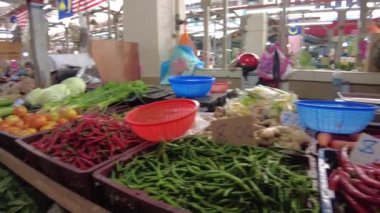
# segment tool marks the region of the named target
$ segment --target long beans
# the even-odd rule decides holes
[[[79,96],[70,97],[60,102],[51,103],[44,106],[45,109],[53,109],[63,107],[71,107],[76,108],[87,109],[92,107],[96,107],[102,110],[113,104],[123,101],[130,97],[131,94],[141,95],[147,91],[148,87],[141,81],[132,81],[134,82],[124,83],[110,82],[92,91],[80,94]]]
[[[123,165],[118,164],[112,173],[112,179],[133,189],[145,190],[152,197],[176,207],[187,209],[194,212],[297,212],[303,210],[318,212],[318,206],[307,206],[311,203],[310,198],[317,198],[318,194],[312,187],[311,179],[306,175],[306,166],[290,164],[292,157],[288,155],[281,149],[225,145],[218,144],[203,138],[190,137],[173,142],[160,144],[157,149],[140,155]]]

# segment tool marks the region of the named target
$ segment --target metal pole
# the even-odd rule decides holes
[[[359,26],[358,41],[357,46],[358,44],[358,50],[356,56],[356,60],[355,62],[356,68],[360,68],[362,65],[362,60],[360,52],[360,45],[363,41],[366,35],[366,31],[367,15],[368,9],[367,4],[367,0],[361,0],[360,2],[359,0],[360,12],[360,18],[358,22]]]
[[[288,42],[287,35],[288,37],[287,22],[287,16],[286,12],[287,2],[288,2],[287,0],[283,0],[282,6],[282,10],[280,24],[280,46],[282,51],[286,54],[288,53],[288,47],[287,49]]]
[[[224,13],[223,20],[223,70],[227,70],[228,63],[227,60],[227,56],[228,38],[227,36],[228,32],[228,0],[223,0],[223,9]]]
[[[35,72],[36,82],[39,87],[45,87],[50,86],[51,81],[50,80],[50,71],[48,53],[47,55],[48,46],[46,37],[40,35],[47,35],[48,31],[48,23],[45,17],[45,13],[40,6],[36,6],[28,0],[27,5],[29,13],[30,26],[30,30],[31,40],[30,38],[31,46],[31,50],[33,61],[35,65]]]
[[[65,27],[65,39],[66,53],[69,54],[70,53],[69,42],[69,27]]]
[[[203,16],[204,35],[203,42],[203,57],[205,65],[205,68],[209,68],[209,64],[210,48],[211,48],[210,41],[209,31],[210,13],[210,1],[208,0],[202,0],[202,7],[204,11]]]
[[[110,0],[107,1],[108,5],[108,35],[109,33],[108,38],[111,38],[112,31],[111,28],[112,22],[111,17],[111,13]]]
[[[344,24],[346,17],[346,10],[340,10],[342,11],[338,11],[338,41],[336,49],[335,60],[335,65],[339,65],[340,64],[340,60],[342,53],[343,47],[342,49],[343,37],[343,32]]]

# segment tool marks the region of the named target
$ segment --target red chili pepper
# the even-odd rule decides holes
[[[356,173],[361,180],[366,184],[369,186],[373,187],[379,190],[380,190],[380,182],[375,179],[372,178],[367,175],[365,171],[361,168],[355,165],[353,165],[354,169],[355,169]],[[379,202],[380,204],[380,200],[379,198]]]
[[[353,165],[350,160],[348,154],[348,147],[346,146],[342,148],[340,154],[340,163],[342,167],[345,171],[351,173],[349,174],[355,173],[355,168],[354,170]]]
[[[366,209],[365,207],[364,207],[355,200],[352,196],[345,192],[342,192],[342,193],[351,207],[355,210],[356,213],[369,213]]]
[[[358,179],[351,179],[351,182],[353,186],[363,193],[367,195],[374,196],[380,196],[380,191],[369,187],[360,180]]]
[[[330,189],[334,191],[336,191],[337,187],[338,187],[338,183],[340,178],[338,170],[334,170],[330,175],[328,179],[328,184]]]
[[[120,153],[130,147],[130,144],[134,143],[141,142],[140,138],[132,132],[131,128],[118,120],[114,118],[104,115],[88,114],[90,115],[84,115],[73,122],[63,124],[52,130],[50,134],[46,135],[39,140],[32,143],[33,146],[41,151],[57,158],[63,161],[81,169],[87,169],[103,161],[108,159],[114,155]]]
[[[380,197],[375,197],[364,194],[356,188],[350,183],[350,179],[348,179],[345,175],[341,175],[341,177],[339,181],[339,184],[343,191],[355,198],[360,199],[365,202],[371,203],[372,204],[379,205],[380,203]]]

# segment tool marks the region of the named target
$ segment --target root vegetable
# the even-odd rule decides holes
[[[297,130],[293,131],[290,135],[290,136],[293,140],[299,144],[302,144],[310,142],[310,138],[304,131],[300,130]]]
[[[269,127],[265,129],[264,129],[259,132],[259,135],[260,137],[268,139],[269,138],[273,138],[280,135],[281,134],[278,128],[276,127]]]

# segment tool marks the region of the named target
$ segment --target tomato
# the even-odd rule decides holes
[[[37,129],[38,129],[44,126],[45,124],[46,126],[47,120],[46,116],[38,114],[36,114],[30,122],[30,127]]]
[[[13,115],[15,115],[21,118],[28,114],[28,111],[26,107],[24,106],[18,106],[14,108],[13,111]]]
[[[23,120],[20,120],[13,125],[13,126],[21,129],[24,128],[25,124]]]
[[[57,122],[60,124],[64,124],[64,123],[68,122],[68,120],[64,118],[60,118]]]
[[[71,120],[75,119],[78,115],[78,114],[75,109],[67,108],[68,109],[63,109],[61,112],[61,117],[67,119],[67,120]]]
[[[6,117],[5,120],[9,125],[13,125],[19,121],[20,121],[20,118],[18,116],[14,115],[10,115]]]
[[[9,133],[14,135],[18,136],[21,130],[20,128],[14,127],[10,127],[8,130]]]
[[[4,131],[8,129],[10,126],[8,123],[4,122],[3,121],[0,125],[0,130]]]

